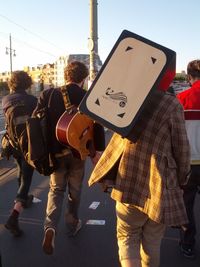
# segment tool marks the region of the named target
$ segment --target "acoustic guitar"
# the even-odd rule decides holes
[[[65,111],[61,116],[58,121],[56,127],[56,137],[59,142],[63,145],[69,147],[69,145],[72,149],[72,153],[77,157],[81,158],[82,160],[86,159],[87,156],[92,156],[92,158],[95,154],[95,151],[93,141],[93,128],[94,122],[87,116],[83,114],[78,112],[70,114],[68,113],[70,112]]]

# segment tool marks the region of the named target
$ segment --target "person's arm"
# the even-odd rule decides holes
[[[183,185],[187,183],[189,177],[190,169],[190,149],[189,142],[187,136],[185,125],[184,115],[182,106],[179,104],[172,114],[171,118],[172,132],[171,130],[172,138],[172,145],[174,156],[177,166],[177,174],[179,182],[179,185]]]
[[[94,122],[94,146],[96,151],[104,151],[105,149],[105,134],[104,127],[98,123],[96,122]]]
[[[94,136],[93,134],[94,140],[94,148],[95,152],[93,156],[91,157],[90,157],[93,164],[96,165],[96,164],[100,158],[102,154],[105,149],[105,134],[104,127],[98,123],[96,122],[94,122]]]
[[[103,152],[101,151],[96,151],[95,155],[92,157],[90,157],[93,164],[96,165],[100,158]]]

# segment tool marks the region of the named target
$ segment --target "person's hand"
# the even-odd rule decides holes
[[[91,160],[94,165],[96,165],[102,154],[102,152],[98,151],[96,151],[96,153],[94,157],[91,157]]]

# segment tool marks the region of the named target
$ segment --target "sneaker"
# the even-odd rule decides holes
[[[19,228],[18,219],[18,218],[11,215],[8,219],[5,225],[5,228],[9,230],[15,237],[18,237],[22,235],[23,233],[23,231]]]
[[[194,251],[192,247],[191,246],[185,245],[180,242],[179,244],[181,253],[182,253],[184,257],[192,259],[195,257]]]
[[[42,246],[43,248],[43,250],[46,254],[51,255],[53,254],[54,248],[55,233],[55,229],[53,228],[47,228],[45,232],[45,233]]]
[[[68,232],[68,237],[73,237],[79,232],[82,227],[82,221],[79,219],[77,224],[76,225],[71,227],[71,228]]]
[[[24,208],[28,208],[32,205],[34,196],[32,195],[28,195],[28,197],[26,201],[23,205]]]

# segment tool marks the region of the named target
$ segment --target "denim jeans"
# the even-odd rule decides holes
[[[187,185],[184,186],[184,193],[183,195],[189,222],[186,226],[185,224],[183,229],[182,227],[180,231],[180,236],[182,245],[186,248],[193,248],[195,244],[196,226],[194,215],[194,208],[195,198],[198,191],[198,187],[200,186],[200,165],[191,165],[191,175]]]
[[[130,204],[120,203],[122,202],[116,202],[117,224],[117,236],[119,251],[119,257],[120,261],[127,260],[141,260],[141,267],[158,267],[160,262],[160,247],[162,238],[163,238],[166,227],[165,225],[152,221],[146,214],[142,212],[134,206]]]
[[[28,197],[29,190],[31,185],[34,168],[27,163],[22,157],[17,157],[19,158],[15,158],[15,160],[17,164],[18,174],[17,173],[18,179],[18,184],[19,186],[16,197],[16,201],[21,201],[19,202],[25,203]]]
[[[50,179],[50,189],[48,194],[48,198],[46,212],[46,216],[44,224],[44,229],[51,227],[56,230],[59,222],[62,210],[64,195],[68,188],[68,197],[66,205],[66,212],[65,217],[66,223],[70,226],[74,224],[78,221],[78,211],[80,202],[82,185],[83,180],[84,176],[84,161],[78,159],[73,157],[71,153],[67,155],[59,158],[57,158],[57,169],[51,174]]]

